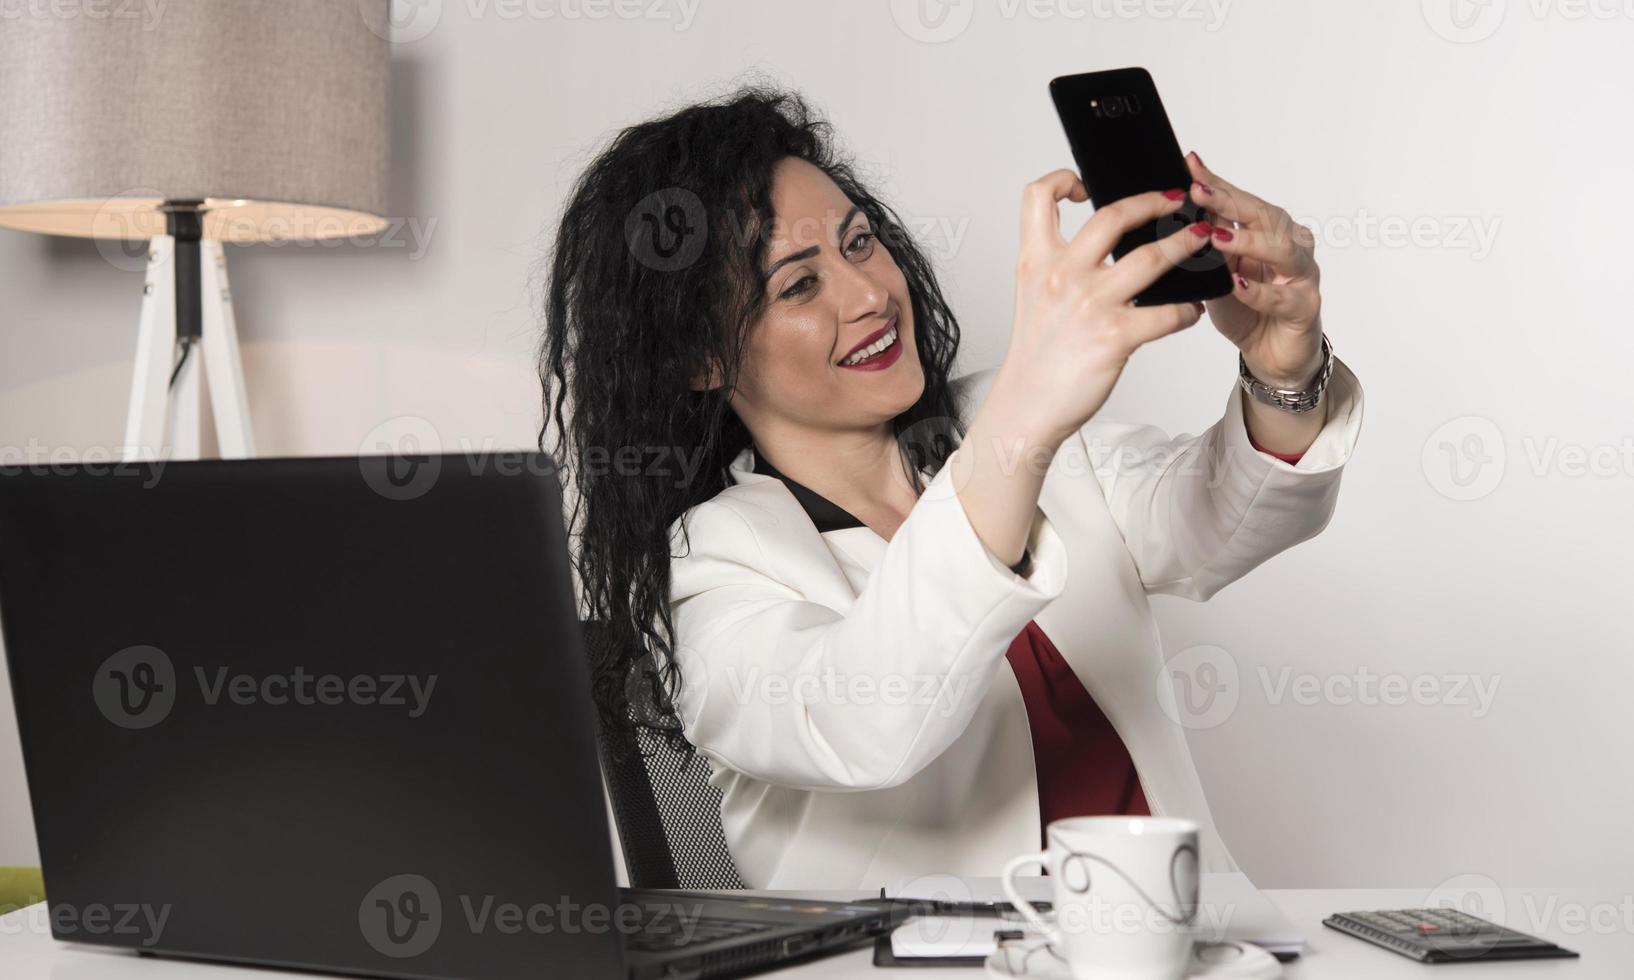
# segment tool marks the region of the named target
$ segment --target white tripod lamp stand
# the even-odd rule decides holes
[[[0,226],[47,234],[146,243],[146,276],[122,455],[129,459],[199,457],[206,388],[220,457],[253,456],[254,441],[222,244],[342,238],[376,233],[384,228],[388,135],[389,0],[352,0],[342,3],[289,3],[282,0],[166,0],[160,16],[53,17],[43,13],[0,19]],[[117,267],[129,259],[122,244],[102,251]]]

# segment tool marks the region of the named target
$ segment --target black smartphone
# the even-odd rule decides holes
[[[1192,178],[1150,74],[1144,68],[1134,67],[1056,77],[1050,84],[1050,92],[1083,182],[1096,209],[1133,194],[1177,188],[1189,189]],[[1204,300],[1230,294],[1233,283],[1223,253],[1208,245],[1166,273],[1135,297],[1137,307]],[[1112,250],[1114,259],[1204,218],[1204,211],[1189,198],[1179,211],[1126,233]]]

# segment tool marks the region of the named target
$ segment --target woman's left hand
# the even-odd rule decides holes
[[[1310,229],[1293,221],[1286,211],[1227,182],[1205,167],[1194,151],[1185,157],[1193,179],[1190,198],[1208,212],[1207,219],[1216,226],[1212,243],[1225,256],[1233,279],[1233,293],[1206,302],[1211,321],[1242,353],[1246,365],[1256,378],[1273,387],[1302,388],[1310,384],[1322,365],[1319,278],[1319,270],[1314,259],[1314,236]]]

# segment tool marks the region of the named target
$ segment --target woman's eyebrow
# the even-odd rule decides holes
[[[787,264],[815,256],[818,251],[818,246],[812,246],[786,256],[771,265],[764,274],[764,279],[769,281],[779,268]]]
[[[786,256],[773,263],[764,273],[763,280],[769,281],[779,268],[789,263],[809,258],[817,254],[818,246],[812,246]],[[860,206],[853,205],[846,214],[838,228],[838,234],[842,235],[860,211]]]

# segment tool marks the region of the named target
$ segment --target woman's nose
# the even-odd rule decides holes
[[[840,300],[840,312],[848,320],[858,319],[883,312],[888,304],[889,293],[884,283],[875,275],[861,265],[842,261],[832,280]]]

